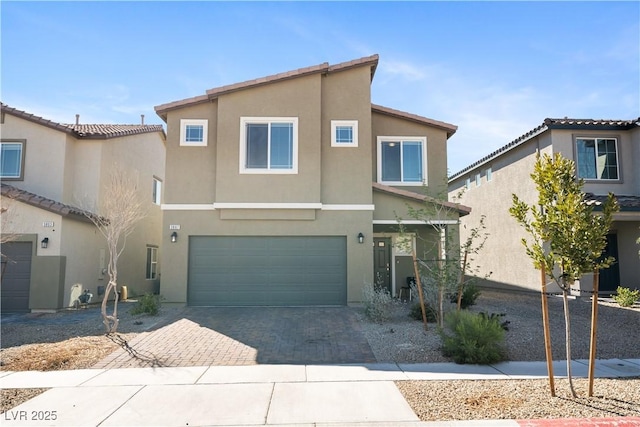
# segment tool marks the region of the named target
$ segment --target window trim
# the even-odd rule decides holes
[[[19,172],[18,176],[9,176],[11,177],[0,176],[1,179],[5,181],[24,181],[24,176],[26,147],[27,139],[4,139],[0,139],[0,146],[6,144],[17,144],[21,145],[20,154],[20,159]]]
[[[160,206],[162,203],[162,187],[163,181],[159,178],[155,176],[153,176],[153,185],[152,200],[154,204]]]
[[[475,175],[475,187],[479,187],[481,184],[481,172],[477,172]]]
[[[427,136],[377,136],[377,182],[385,185],[396,186],[419,186],[428,185],[427,142]],[[413,142],[421,142],[422,146],[422,181],[418,182],[392,181],[383,181],[382,176],[382,143],[388,141]],[[403,172],[401,167],[401,174]]]
[[[180,119],[180,146],[200,147],[208,145],[208,119]],[[195,142],[186,141],[186,128],[190,125],[195,125],[203,127],[203,140]]]
[[[158,264],[158,247],[154,245],[147,245],[146,248],[145,276],[145,280],[157,280],[158,276],[158,272],[157,268]],[[153,261],[153,255],[150,259],[149,254],[151,250],[151,255],[155,254],[155,261]],[[153,273],[151,278],[149,273]],[[149,268],[155,266],[155,269]]]
[[[358,147],[358,120],[331,120],[331,147]],[[347,143],[343,142],[338,142],[336,136],[336,131],[338,127],[346,127],[349,126],[352,128],[352,142]]]
[[[298,117],[240,117],[240,124],[239,151],[239,174],[278,174],[283,175],[298,174]],[[272,124],[274,123],[283,123],[292,124],[292,166],[290,169],[254,168],[246,168],[246,162],[247,149],[246,138],[246,124]]]
[[[582,179],[586,182],[599,183],[621,183],[622,181],[621,159],[620,152],[620,147],[619,143],[620,139],[620,135],[604,135],[600,134],[596,135],[590,135],[578,134],[573,136],[574,141],[573,145],[575,164],[576,171],[575,171],[577,179]],[[610,179],[608,178],[597,178],[597,166],[596,169],[596,178],[579,177],[579,169],[578,146],[577,147],[578,140],[592,140],[596,141],[595,147],[597,151],[597,139],[610,139],[615,141],[616,165],[617,178]]]
[[[492,167],[488,167],[485,171],[485,177],[487,182],[493,181],[492,180]]]

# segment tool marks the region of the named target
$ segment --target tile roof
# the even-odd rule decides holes
[[[426,124],[447,131],[447,138],[451,137],[459,128],[455,125],[444,122],[431,119],[410,113],[405,112],[374,104],[372,104],[371,107],[373,112],[377,112],[379,113],[410,120],[417,122],[421,124]]]
[[[205,95],[198,96],[159,105],[155,107],[155,111],[162,119],[166,121],[166,113],[171,110],[189,105],[195,105],[200,103],[209,102],[222,95],[249,88],[314,74],[337,72],[361,66],[370,66],[372,79],[380,57],[376,54],[371,56],[361,58],[333,65],[328,64],[327,62],[320,64],[246,81],[223,86],[207,90]]]
[[[614,195],[618,202],[620,208],[620,212],[640,212],[640,196],[628,195]],[[598,205],[603,203],[607,200],[608,196],[606,195],[597,195],[593,193],[586,193],[585,199],[588,201],[594,201]],[[597,206],[593,209],[599,210]]]
[[[97,215],[79,208],[70,205],[64,204],[12,186],[5,183],[0,184],[2,196],[9,199],[13,199],[47,211],[78,220],[88,222],[92,222],[87,216],[97,218]]]
[[[9,106],[0,102],[0,107],[2,114],[6,113],[47,127],[67,133],[79,139],[107,139],[139,134],[157,132],[161,132],[165,137],[163,125],[123,124],[64,124],[55,122]]]
[[[428,196],[410,191],[400,189],[375,182],[372,183],[373,190],[387,194],[400,197],[419,202],[429,202],[441,205],[442,206],[457,210],[461,217],[467,215],[472,211],[470,207],[456,203],[448,202],[450,201],[441,200]]]
[[[524,143],[536,136],[548,130],[553,129],[616,130],[629,130],[636,127],[640,127],[640,118],[627,120],[609,119],[573,119],[565,117],[566,118],[545,118],[542,124],[515,139],[509,143],[495,151],[450,176],[449,182],[453,181],[473,169]]]

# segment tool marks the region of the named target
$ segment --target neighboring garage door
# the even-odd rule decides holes
[[[346,237],[209,237],[190,237],[189,253],[188,304],[192,306],[289,306],[312,305],[346,305]]]
[[[24,312],[29,310],[29,301],[32,242],[10,242],[2,245],[2,278],[0,287],[1,300],[0,300],[2,312]]]

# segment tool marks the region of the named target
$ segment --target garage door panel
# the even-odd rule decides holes
[[[224,305],[346,305],[346,238],[337,236],[251,237],[196,236],[190,238],[188,303],[195,306]]]
[[[30,276],[31,268],[32,246],[32,242],[9,242],[2,245],[2,252],[5,257],[2,261],[3,274],[0,286],[1,292],[0,304],[3,312],[24,312],[29,310]]]

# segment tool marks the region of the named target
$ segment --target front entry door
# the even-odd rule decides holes
[[[619,259],[618,254],[617,234],[609,234],[607,237],[607,243],[603,255],[604,257],[613,256],[616,260],[609,268],[600,270],[599,277],[599,291],[604,294],[610,294],[615,292],[620,283]]]
[[[384,289],[391,293],[391,238],[374,238],[374,284],[376,289]]]

